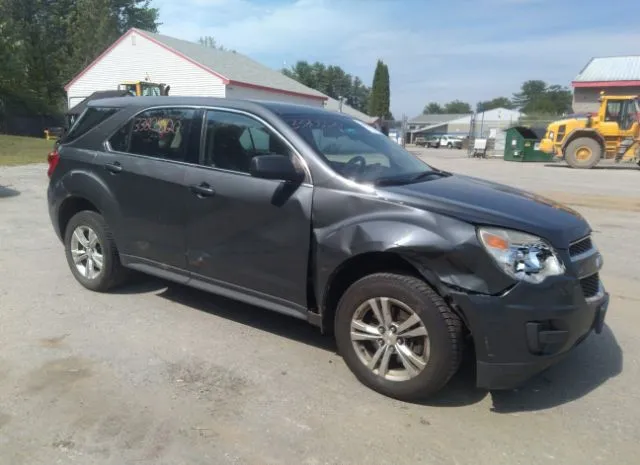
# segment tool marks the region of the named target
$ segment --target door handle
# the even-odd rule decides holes
[[[210,197],[214,195],[215,195],[215,189],[211,188],[209,184],[202,182],[204,183],[202,183],[198,185],[194,185],[190,186],[191,191],[196,195],[199,197]]]
[[[110,172],[114,174],[116,174],[122,172],[123,168],[119,162],[116,162],[112,163],[106,163],[105,165],[105,169]]]

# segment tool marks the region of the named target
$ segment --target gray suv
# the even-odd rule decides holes
[[[49,157],[48,207],[53,227],[62,242],[71,273],[85,288],[102,293],[124,283],[133,269],[305,320],[336,337],[338,350],[356,377],[369,387],[394,398],[409,400],[432,395],[443,387],[458,369],[465,345],[475,348],[478,386],[489,388],[511,388],[560,359],[593,332],[602,331],[609,298],[598,275],[603,261],[591,238],[590,226],[577,212],[544,198],[506,186],[443,171],[421,161],[375,129],[344,114],[292,104],[175,97],[140,97],[93,100]]]

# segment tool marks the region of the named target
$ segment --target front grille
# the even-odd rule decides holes
[[[597,295],[599,290],[600,282],[599,274],[596,273],[580,280],[580,284],[582,288],[583,294],[585,298],[589,298]]]
[[[569,249],[569,253],[572,257],[586,252],[592,249],[593,247],[592,241],[590,236],[588,236],[570,245]]]

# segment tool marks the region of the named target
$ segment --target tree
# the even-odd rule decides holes
[[[228,51],[235,52],[235,50],[230,50],[226,49],[223,45],[218,45],[217,42],[214,37],[210,36],[204,36],[200,38],[198,42],[202,45],[211,48],[223,51]]]
[[[455,100],[445,104],[442,106],[436,102],[431,102],[425,106],[423,110],[423,114],[462,114],[471,113],[471,106],[467,103],[459,100]]]
[[[382,69],[381,98],[381,115],[386,119],[393,119],[390,111],[390,77],[389,72],[388,65],[384,64]]]
[[[120,36],[118,15],[112,14],[112,0],[77,0],[77,8],[70,17],[69,26],[70,54],[65,75],[73,75],[78,70],[83,69],[91,63],[104,49],[106,45],[115,41]]]
[[[572,94],[570,90],[558,85],[547,86],[546,82],[539,80],[530,80],[523,83],[521,87],[521,91],[513,95],[513,101],[516,107],[526,114],[562,114],[571,111],[572,101]]]
[[[513,94],[513,101],[517,108],[523,109],[540,97],[544,95],[546,88],[546,82],[539,80],[530,80],[524,82],[521,87],[521,92]]]
[[[469,103],[458,100],[454,100],[445,104],[443,109],[444,113],[449,114],[461,114],[472,113],[471,107]]]
[[[369,104],[369,115],[374,116],[381,117],[386,119],[390,118],[390,83],[388,67],[384,64],[382,60],[378,60],[374,75],[371,91],[371,96]]]
[[[425,105],[425,106],[422,113],[426,115],[427,114],[440,114],[444,113],[443,109],[439,103],[435,102],[430,102],[429,104]]]
[[[327,65],[317,62],[310,64],[305,61],[298,61],[295,65],[288,69],[283,69],[281,73],[307,86],[325,94],[335,99],[343,98],[348,105],[367,114],[370,94],[370,89],[366,87],[360,78],[351,76],[338,66],[332,65]]]
[[[478,102],[476,106],[476,112],[483,112],[499,108],[514,109],[515,107],[514,103],[510,99],[506,97],[498,97],[491,100]]]
[[[31,113],[55,112],[66,108],[63,85],[85,67],[101,53],[118,37],[133,26],[156,33],[158,25],[158,10],[150,7],[150,0],[0,0],[0,94],[0,102],[12,102],[13,108],[20,108]]]
[[[118,20],[118,30],[121,34],[131,28],[136,28],[152,32],[157,32],[158,26],[162,24],[158,22],[159,14],[159,9],[150,7],[151,0],[110,0],[112,7],[112,12]]]

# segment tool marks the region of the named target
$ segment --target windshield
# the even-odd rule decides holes
[[[142,96],[160,96],[161,94],[160,86],[156,84],[142,83],[141,82],[141,86]]]
[[[413,182],[424,177],[424,173],[433,173],[438,172],[372,127],[352,118],[336,114],[308,113],[310,114],[285,114],[281,116],[324,160],[334,171],[344,177],[360,183],[387,184]]]

